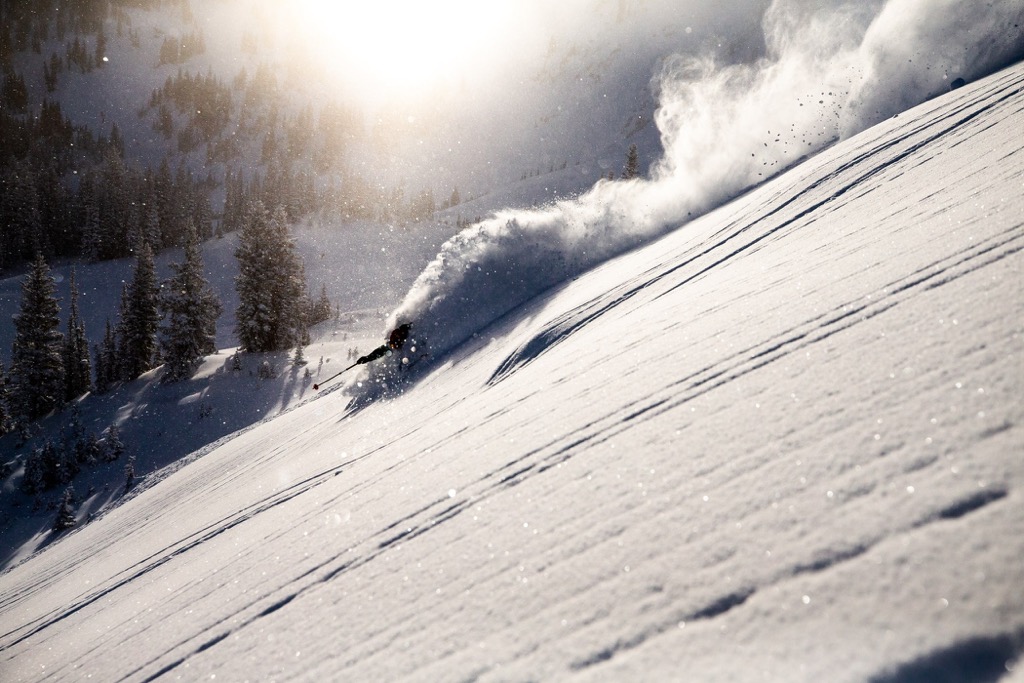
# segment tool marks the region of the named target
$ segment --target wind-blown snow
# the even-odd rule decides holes
[[[622,255],[531,301],[445,356],[402,394],[350,413],[346,396],[333,392],[228,441],[0,576],[0,674],[4,680],[419,680],[982,681],[1019,680],[1024,640],[1024,555],[1022,357],[1024,236],[1024,65],[1019,65],[883,122],[651,244]]]
[[[413,321],[439,355],[546,289],[690,220],[841,138],[847,138],[885,118],[950,88],[954,78],[972,79],[1024,57],[1024,4],[1016,0],[989,3],[983,12],[966,2],[909,0],[817,3],[776,0],[766,12],[764,23],[767,57],[753,64],[722,66],[708,59],[680,56],[666,60],[660,79],[660,101],[656,119],[665,153],[649,179],[601,183],[578,199],[558,201],[540,210],[501,212],[452,238],[418,279],[388,323]]]

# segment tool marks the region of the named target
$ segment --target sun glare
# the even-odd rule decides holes
[[[311,51],[324,57],[331,67],[340,71],[345,79],[377,96],[420,90],[439,82],[479,71],[511,45],[508,39],[517,14],[517,0],[382,0],[377,2],[324,0],[301,0],[293,5],[300,32],[309,38]]]

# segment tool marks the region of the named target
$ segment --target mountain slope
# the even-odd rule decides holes
[[[932,680],[999,680],[1020,656],[1024,631],[1021,465],[1024,184],[1024,66],[1018,66],[897,116],[829,150],[655,243],[614,259],[536,298],[450,351],[387,397],[353,411],[342,392],[331,393],[228,441],[0,578],[0,670],[5,680],[129,679],[488,680]]]

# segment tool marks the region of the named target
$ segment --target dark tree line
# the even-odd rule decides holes
[[[232,96],[230,88],[211,73],[201,76],[179,70],[177,75],[168,77],[163,87],[153,91],[147,108],[158,112],[153,128],[169,139],[175,132],[174,113],[187,116],[187,122],[178,135],[179,152],[189,153],[201,143],[211,143],[223,132],[230,122],[232,109]]]
[[[204,53],[206,49],[205,40],[200,32],[194,31],[181,36],[169,36],[165,38],[161,45],[159,59],[159,64],[180,64],[197,55]]]
[[[119,135],[115,126],[99,164],[80,174],[77,190],[70,190],[61,179],[57,168],[28,159],[10,165],[0,171],[0,271],[15,267],[40,253],[49,258],[62,257],[103,260],[128,256],[142,237],[156,250],[184,245],[189,221],[195,226],[200,237],[207,240],[212,234],[212,212],[207,195],[213,182],[208,179],[198,181],[181,165],[173,175],[166,161],[155,171],[142,171],[126,166],[117,150]]]

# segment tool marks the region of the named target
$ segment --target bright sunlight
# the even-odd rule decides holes
[[[325,56],[330,67],[340,70],[345,79],[374,97],[420,91],[437,83],[476,73],[496,61],[502,50],[510,49],[514,27],[522,17],[524,3],[510,0],[383,0],[379,2],[323,0],[300,0],[293,5],[300,32],[310,38],[312,52]]]

